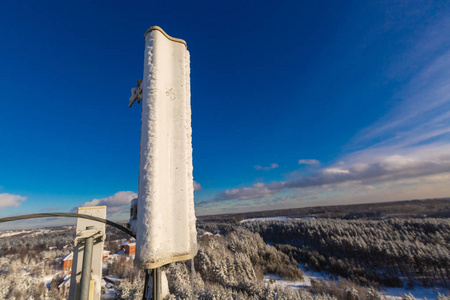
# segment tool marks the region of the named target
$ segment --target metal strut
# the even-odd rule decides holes
[[[145,283],[143,296],[142,300],[161,300],[162,291],[161,276],[162,276],[160,267],[153,269],[145,269]]]
[[[95,234],[88,237],[84,239],[84,249],[82,269],[80,285],[81,285],[81,291],[80,300],[89,300],[90,287],[91,277],[91,270],[93,253],[93,249]],[[95,226],[88,226],[85,230],[93,230]],[[99,233],[101,234],[101,230]]]

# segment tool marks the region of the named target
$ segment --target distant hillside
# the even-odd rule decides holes
[[[413,200],[388,202],[361,204],[311,207],[277,210],[232,214],[228,214],[198,217],[198,222],[238,222],[245,219],[256,218],[282,216],[293,218],[309,217],[328,218],[357,219],[363,218],[366,219],[379,219],[395,217],[403,218],[414,217],[419,218],[428,217],[439,218],[450,217],[450,198],[443,198],[439,199],[431,199]]]

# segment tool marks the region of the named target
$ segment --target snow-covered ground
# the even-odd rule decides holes
[[[314,219],[313,217],[295,218],[290,218],[283,216],[279,216],[275,217],[257,218],[255,218],[245,219],[239,222],[242,223],[258,221],[260,222],[279,221],[284,221],[297,220],[301,220]]]
[[[450,296],[450,290],[442,287],[428,288],[420,287],[416,287],[410,290],[403,288],[386,288],[380,292],[385,295],[386,300],[398,300],[402,299],[402,295],[408,294],[412,294],[416,299],[423,299],[425,298],[429,300],[433,300],[437,299],[439,294]]]
[[[116,295],[114,289],[114,285],[111,283],[107,283],[103,278],[102,280],[102,286],[106,287],[105,288],[105,293],[101,295],[101,299],[104,300],[111,300],[116,298]]]
[[[23,230],[21,231],[7,231],[0,233],[0,238],[9,237],[21,234],[26,234],[34,231],[27,231]]]
[[[43,282],[46,286],[48,289],[50,286],[51,281],[52,283],[53,277],[56,275],[54,274],[50,274],[52,275],[47,275],[41,278],[41,282]]]
[[[306,270],[306,268],[301,264],[299,264],[300,268],[301,268],[304,275],[302,280],[298,280],[294,281],[290,280],[285,280],[281,278],[277,275],[271,274],[266,274],[264,278],[264,280],[267,284],[271,279],[276,281],[276,284],[279,284],[284,286],[288,286],[295,290],[297,289],[310,287],[311,285],[311,280],[317,280],[321,279],[325,280],[329,280],[329,276],[324,272],[315,272],[310,270]]]
[[[122,280],[118,277],[113,275],[109,275],[107,276],[103,276],[103,277],[106,283],[107,282],[114,284],[118,283]]]
[[[0,231],[0,238],[5,238],[20,235],[23,237],[35,237],[35,236],[44,234],[49,233],[59,233],[66,232],[72,228],[62,227],[62,229],[53,229],[51,230],[43,228],[34,229],[26,230],[8,230]]]
[[[114,290],[114,288],[105,288],[105,293],[101,295],[101,300],[111,300],[116,299],[116,294]]]
[[[286,286],[287,286],[293,289],[293,290],[297,290],[301,288],[305,288],[310,286],[311,284],[310,279],[305,277],[304,280],[300,281],[299,280],[295,281],[289,280],[285,280],[274,274],[266,274],[264,277],[264,282],[267,284],[274,280],[277,285]]]
[[[436,300],[439,294],[450,296],[450,290],[442,287],[431,288],[417,287],[416,288],[409,290],[405,288],[384,288],[378,292],[383,295],[386,300],[401,300],[403,295],[409,294],[413,295],[417,299],[421,299]],[[285,280],[281,278],[277,275],[271,274],[266,274],[264,277],[264,282],[268,283],[273,279],[277,285],[287,286],[295,290],[302,288],[306,288],[311,286],[311,280],[323,280],[330,281],[330,277],[324,272],[315,272],[310,270],[306,270],[305,265],[299,264],[301,269],[304,274],[304,279],[295,281],[289,280]]]

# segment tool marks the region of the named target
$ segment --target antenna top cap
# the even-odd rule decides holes
[[[167,34],[161,27],[157,26],[153,26],[149,28],[144,35],[144,39],[148,33],[154,30],[160,31],[165,37],[172,41],[177,42],[184,44],[187,49],[187,44],[184,40],[177,38],[172,37]]]

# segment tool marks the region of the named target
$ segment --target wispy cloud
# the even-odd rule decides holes
[[[23,201],[24,202],[26,199],[27,198],[19,195],[16,195],[5,193],[0,193],[0,209],[2,209],[8,207],[19,207]]]
[[[223,192],[218,194],[215,198],[211,199],[212,202],[228,200],[234,199],[238,199],[243,200],[256,198],[267,197],[271,196],[279,191],[275,189],[271,186],[263,183],[256,183],[250,187],[236,188],[232,189],[228,189]]]
[[[137,193],[130,191],[120,191],[111,196],[104,198],[98,199],[94,199],[91,201],[86,202],[80,205],[80,207],[93,206],[107,206],[107,214],[113,214],[123,212],[129,210],[129,207],[131,200],[137,197]],[[76,210],[76,208],[73,209]]]
[[[315,159],[301,159],[298,161],[298,165],[320,165],[320,161],[319,161]]]
[[[264,166],[256,165],[255,164],[254,169],[258,170],[269,171],[273,169],[275,169],[279,167],[280,166],[276,163],[272,163],[270,166],[262,167]]]
[[[390,76],[409,77],[409,82],[404,85],[393,98],[402,100],[388,114],[370,126],[360,131],[349,145],[351,150],[362,149],[369,147],[376,148],[390,147],[389,151],[394,150],[399,150],[417,145],[434,143],[438,140],[449,141],[450,131],[450,49],[450,20],[445,20],[436,23],[416,42],[409,53],[405,54],[408,60],[402,60],[398,63],[393,63]],[[410,67],[405,69],[405,66],[414,66],[413,71]],[[377,145],[372,143],[378,141]]]

